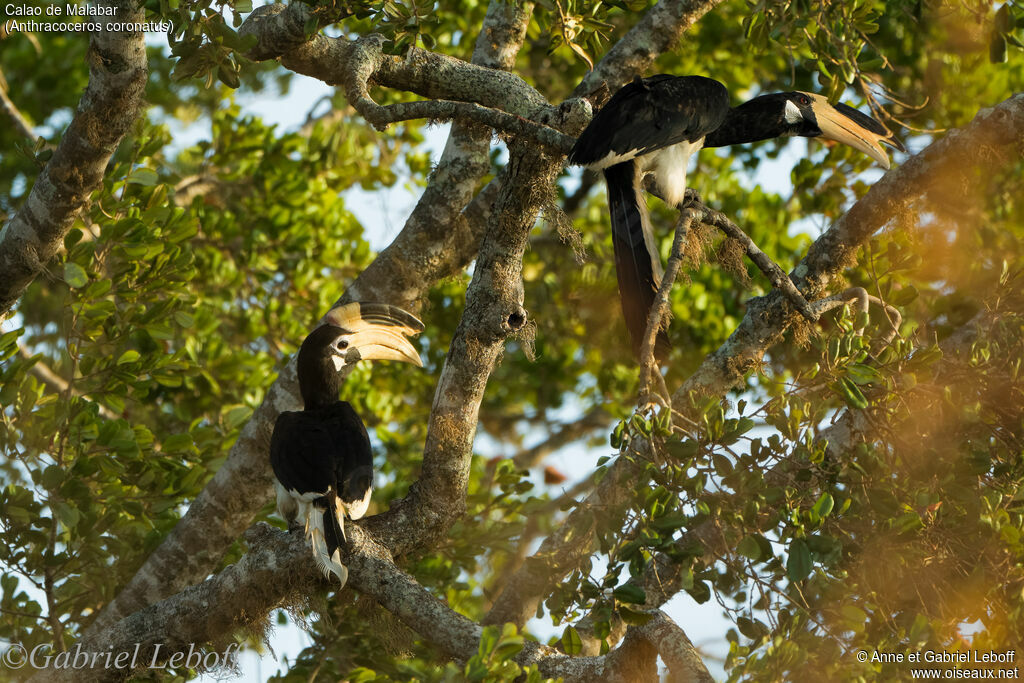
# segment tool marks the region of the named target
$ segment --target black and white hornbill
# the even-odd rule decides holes
[[[604,172],[608,193],[616,266],[622,309],[635,352],[638,356],[649,312],[663,273],[641,187],[644,174],[652,174],[660,195],[673,207],[684,201],[688,160],[698,149],[752,142],[784,136],[823,137],[855,147],[889,169],[889,160],[880,142],[905,151],[902,145],[876,120],[845,104],[830,105],[821,95],[796,91],[763,95],[731,108],[728,91],[719,81],[699,76],[656,75],[648,78],[637,78],[617,91],[580,135],[570,153],[568,162]],[[661,358],[670,346],[663,328],[658,334],[656,352]]]
[[[408,312],[391,305],[375,303],[351,303],[331,310],[326,317],[326,323],[307,335],[298,353],[297,372],[304,410],[282,412],[276,420],[271,440],[270,458],[276,481],[278,513],[290,524],[294,521],[304,524],[318,567],[329,579],[332,573],[345,585],[348,573],[340,559],[339,547],[345,539],[344,518],[360,519],[367,511],[372,491],[373,467],[370,441],[362,421],[349,403],[339,400],[342,368],[361,360],[397,360],[423,367],[417,351],[406,337],[423,331],[423,324]]]

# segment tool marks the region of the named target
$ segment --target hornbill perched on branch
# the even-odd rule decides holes
[[[416,350],[406,337],[423,331],[423,324],[408,312],[391,305],[375,303],[351,303],[331,310],[326,317],[326,323],[307,335],[297,355],[297,375],[304,406],[302,411],[281,413],[275,423],[271,440],[270,457],[276,480],[278,513],[290,524],[294,520],[302,522],[312,545],[317,566],[329,578],[332,572],[345,585],[348,569],[341,564],[338,549],[345,539],[344,516],[359,520],[365,513],[371,497],[373,473],[371,445],[363,423],[350,404],[338,399],[342,368],[361,360],[395,360],[423,366]]]
[[[728,92],[723,84],[707,77],[657,75],[633,81],[617,91],[581,134],[569,155],[569,163],[604,171],[608,192],[615,259],[622,309],[635,354],[639,355],[648,316],[663,272],[641,187],[643,175],[652,173],[659,192],[668,204],[679,207],[685,198],[687,166],[690,156],[703,147],[717,147],[785,136],[823,137],[855,147],[889,169],[889,160],[880,142],[905,151],[902,145],[878,121],[844,104],[831,105],[820,95],[796,91],[763,95],[731,109]],[[656,354],[662,358],[670,347],[663,328],[657,333]]]

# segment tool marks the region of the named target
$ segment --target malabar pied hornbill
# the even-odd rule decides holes
[[[698,149],[752,142],[785,136],[822,137],[841,142],[862,151],[889,169],[889,160],[880,142],[905,151],[902,145],[878,121],[845,104],[830,105],[824,96],[798,91],[763,95],[731,108],[728,90],[719,81],[701,76],[677,77],[665,74],[636,79],[618,90],[579,136],[568,157],[569,163],[603,171],[607,186],[615,259],[622,309],[635,354],[639,355],[646,324],[663,272],[641,187],[644,174],[653,174],[659,193],[669,205],[678,207],[684,201],[688,160]],[[656,355],[661,359],[669,348],[668,337],[661,328],[656,341]]]
[[[270,458],[276,481],[278,513],[290,524],[294,521],[304,524],[318,567],[329,579],[332,573],[345,585],[349,571],[340,561],[339,547],[345,539],[344,518],[360,519],[367,511],[372,491],[373,469],[371,445],[363,422],[349,403],[339,400],[342,368],[361,360],[396,360],[423,367],[417,351],[406,337],[423,331],[423,324],[408,312],[391,305],[376,303],[352,303],[332,309],[327,315],[325,323],[311,332],[301,345],[297,360],[297,376],[304,407],[303,411],[283,411],[276,420],[271,439]]]

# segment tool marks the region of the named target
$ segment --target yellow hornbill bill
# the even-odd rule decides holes
[[[345,585],[349,571],[340,561],[339,546],[345,541],[344,518],[360,519],[367,510],[372,492],[373,470],[371,445],[363,422],[349,403],[338,399],[343,367],[362,360],[396,360],[423,367],[417,351],[406,337],[421,332],[424,326],[416,317],[397,307],[378,303],[353,303],[331,309],[324,323],[308,335],[302,344],[297,357],[297,376],[304,407],[302,411],[282,412],[275,423],[270,445],[270,460],[276,479],[277,511],[286,521],[304,524],[305,533],[311,542],[317,566],[329,579],[332,573]]]
[[[638,356],[650,310],[663,273],[641,187],[644,174],[652,174],[659,193],[669,205],[679,207],[685,198],[687,166],[690,156],[702,148],[753,142],[783,136],[822,137],[846,144],[869,155],[888,170],[890,162],[880,142],[904,151],[902,144],[876,120],[845,104],[830,105],[823,96],[797,91],[763,95],[731,108],[727,89],[719,81],[699,76],[677,77],[665,74],[636,79],[617,91],[578,138],[568,157],[569,163],[604,172],[607,186],[617,275],[623,312],[634,352]],[[656,356],[662,359],[670,347],[664,329],[659,330],[656,343]]]

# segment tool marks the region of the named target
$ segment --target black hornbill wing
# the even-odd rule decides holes
[[[720,125],[729,111],[729,92],[720,82],[705,77],[657,75],[646,79],[636,79],[619,90],[597,114],[578,139],[569,155],[569,162],[604,170],[608,192],[617,276],[624,319],[630,334],[634,356],[639,354],[648,316],[662,275],[661,263],[640,184],[642,172],[648,163],[634,158],[685,142],[691,147],[666,162],[671,166],[678,164],[684,166],[673,170],[679,179],[685,181],[686,162],[696,143]],[[656,336],[655,356],[662,360],[669,351],[668,337],[662,328]],[[666,178],[657,178],[658,183],[673,184]],[[682,197],[681,187],[674,192]]]
[[[663,74],[642,79],[638,78],[621,88],[595,116],[577,140],[569,156],[569,163],[581,165],[600,164],[600,168],[682,142],[695,142],[720,126],[729,109],[729,95],[726,87],[716,80],[700,76],[677,77]]]
[[[309,493],[326,494],[336,483],[334,472],[335,452],[329,430],[315,418],[304,412],[283,412],[278,417],[271,437],[270,458],[273,471],[283,489],[300,495]]]
[[[356,505],[368,495],[372,487],[373,467],[371,443],[362,420],[348,402],[340,401],[322,410],[325,415],[324,422],[329,425],[330,432],[337,448],[343,453],[343,458],[336,461],[335,474],[339,487],[338,495],[351,517],[358,519],[365,511],[365,506],[357,513],[350,507]]]
[[[354,494],[361,498],[372,482],[372,452],[368,435],[362,422],[349,403],[339,401],[327,407],[297,412],[284,412],[278,418],[272,435],[270,453],[273,470],[282,486],[287,490],[300,494],[312,493],[325,494],[332,489],[346,502]],[[368,470],[370,477],[364,481],[353,482],[353,475],[359,475]],[[366,484],[354,490],[349,484]]]
[[[282,412],[276,421],[271,440],[270,457],[273,470],[281,487],[292,502],[287,513],[306,511],[304,522],[318,568],[327,576],[336,575],[343,586],[347,578],[347,568],[340,562],[339,549],[345,538],[344,517],[347,511],[353,518],[361,517],[368,505],[372,484],[372,451],[364,425],[349,403],[339,401],[329,406],[295,412]]]

